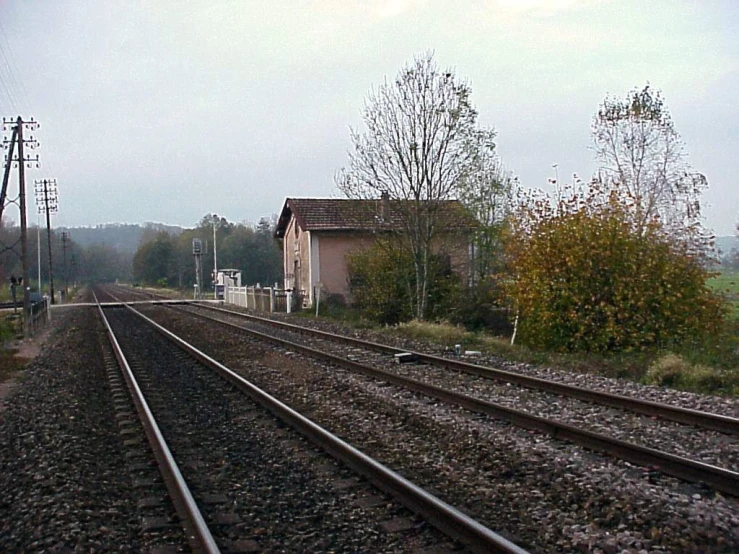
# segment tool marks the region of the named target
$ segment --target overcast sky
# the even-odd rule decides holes
[[[207,213],[216,213],[234,222],[254,222],[279,211],[286,196],[338,196],[332,177],[347,161],[350,126],[362,128],[360,113],[367,93],[418,55],[433,49],[437,63],[469,81],[481,124],[497,129],[499,155],[525,186],[547,189],[557,163],[560,181],[570,181],[573,172],[588,178],[595,169],[590,134],[591,118],[607,94],[620,96],[647,83],[662,91],[695,170],[705,173],[710,187],[704,198],[707,225],[720,235],[732,234],[739,217],[739,98],[739,6],[732,0],[508,0],[228,1],[0,0],[0,115],[38,119],[41,168],[28,171],[28,179],[57,178],[60,207],[52,225],[78,226],[112,222],[160,222],[192,227]]]

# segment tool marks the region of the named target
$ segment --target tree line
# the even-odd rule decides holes
[[[164,231],[146,230],[142,236],[140,244],[133,257],[132,270],[134,282],[141,284],[185,288],[192,288],[196,281],[193,253],[193,239],[200,239],[203,246],[202,261],[205,288],[212,285],[211,274],[216,260],[219,268],[233,268],[242,270],[242,283],[270,285],[281,282],[283,277],[281,252],[272,237],[273,226],[267,218],[263,218],[255,225],[235,224],[215,214],[205,215],[196,227],[174,234]]]
[[[62,238],[62,230],[53,229],[47,234],[47,229],[30,226],[28,230],[28,260],[29,286],[35,291],[48,292],[50,277],[48,253],[50,236],[54,286],[57,291],[68,285],[73,286],[78,283],[113,282],[117,280],[130,281],[132,253],[119,250],[108,244],[96,242],[83,246],[68,235],[65,242]],[[22,275],[22,267],[20,237],[20,227],[12,221],[3,220],[0,230],[0,280],[7,284],[11,276],[18,277]],[[39,284],[39,266],[41,279]]]
[[[235,224],[215,215],[208,214],[192,229],[155,224],[100,226],[94,229],[83,229],[80,240],[75,240],[79,229],[52,229],[51,236],[53,274],[55,290],[60,290],[67,285],[114,282],[135,282],[145,285],[191,288],[196,281],[192,251],[192,238],[200,238],[206,247],[202,259],[206,285],[210,285],[214,258],[213,245],[213,227],[216,227],[218,266],[241,269],[244,282],[270,284],[282,281],[281,253],[272,237],[273,225],[264,217],[257,225]],[[49,271],[47,230],[30,227],[28,231],[28,259],[30,286],[35,291],[48,292],[50,279]],[[12,276],[17,278],[23,274],[20,253],[20,227],[13,222],[4,219],[0,228],[0,280],[7,284]],[[39,242],[40,238],[41,287],[38,282],[39,268]],[[66,244],[62,240],[62,232],[68,233]]]
[[[412,319],[445,319],[471,326],[489,325],[505,310],[522,343],[559,351],[611,352],[648,348],[674,348],[715,340],[726,328],[726,305],[706,284],[714,254],[711,235],[701,224],[701,195],[708,185],[706,178],[687,164],[685,148],[660,91],[648,85],[629,91],[624,98],[607,96],[593,115],[591,131],[598,172],[586,181],[575,175],[569,184],[550,180],[553,191],[525,189],[496,153],[496,130],[479,126],[469,84],[449,69],[439,69],[431,52],[418,57],[368,94],[363,110],[364,130],[352,129],[348,165],[336,173],[335,184],[346,197],[371,199],[386,193],[404,207],[402,233],[384,234],[372,249],[349,256],[350,283],[356,307],[375,320],[389,324]],[[478,222],[470,233],[475,252],[471,286],[448,269],[436,244],[449,227],[438,220],[441,207],[448,200],[460,200]]]

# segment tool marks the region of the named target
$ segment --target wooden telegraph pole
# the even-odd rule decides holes
[[[7,131],[10,126],[12,133],[11,139],[3,141],[3,146],[9,146],[9,152],[6,157],[2,189],[0,193],[0,219],[4,211],[4,207],[9,203],[16,203],[16,199],[8,201],[7,190],[11,164],[15,164],[18,169],[19,185],[17,203],[20,213],[21,235],[20,239],[21,247],[23,298],[24,330],[24,335],[28,336],[30,321],[30,306],[28,260],[26,200],[25,187],[25,166],[31,167],[34,162],[39,166],[38,155],[33,159],[24,154],[24,145],[33,150],[39,145],[32,135],[27,139],[23,138],[23,129],[34,130],[38,128],[38,123],[32,119],[24,122],[19,115],[15,121],[3,119],[3,129]],[[17,156],[13,156],[16,143],[18,151]]]
[[[55,179],[35,180],[35,187],[37,203],[41,212],[46,214],[48,253],[49,273],[50,291],[51,303],[56,304],[53,276],[52,245],[51,236],[50,215],[58,210],[57,184]]]

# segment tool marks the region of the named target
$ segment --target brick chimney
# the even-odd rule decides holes
[[[390,196],[387,191],[383,191],[380,198],[379,207],[379,217],[382,222],[389,222],[390,216]]]

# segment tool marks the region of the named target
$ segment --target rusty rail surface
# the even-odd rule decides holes
[[[451,391],[369,366],[354,361],[256,331],[206,315],[187,313],[225,325],[260,339],[304,354],[384,381],[470,410],[505,420],[524,428],[541,432],[562,440],[568,440],[583,447],[611,455],[639,465],[657,468],[664,473],[683,480],[704,483],[721,492],[739,497],[739,473],[734,471],[654,449],[634,444],[557,421]]]

